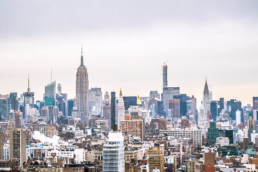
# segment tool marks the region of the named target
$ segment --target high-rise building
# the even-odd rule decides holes
[[[0,120],[2,120],[7,117],[8,113],[8,96],[4,96],[0,95]]]
[[[167,65],[165,62],[162,67],[163,69],[163,88],[168,86],[167,75]]]
[[[3,149],[4,143],[4,136],[2,131],[0,131],[0,160],[3,160],[4,159],[3,155],[4,155]]]
[[[258,110],[258,97],[253,97],[253,108],[254,110]]]
[[[122,89],[120,89],[119,100],[118,99],[117,112],[117,121],[118,129],[120,129],[120,123],[123,119],[124,121],[125,109],[122,93]]]
[[[27,113],[26,115],[27,110],[26,108],[34,107],[34,92],[31,92],[30,85],[30,81],[28,77],[28,85],[27,92],[24,92],[23,95],[24,99],[23,110],[23,117],[25,120],[26,123],[27,121]]]
[[[55,106],[56,104],[56,82],[54,81],[49,84],[45,86],[45,93],[44,98],[45,102],[45,106]]]
[[[91,88],[88,93],[89,93],[89,111],[90,115],[101,115],[102,117],[102,93],[101,88]]]
[[[114,131],[110,131],[112,132],[109,132],[108,140],[106,144],[104,144],[103,149],[103,154],[102,152],[103,158],[103,172],[123,172],[125,171],[124,152],[124,138],[121,132]]]
[[[230,112],[230,116],[232,120],[236,120],[236,111],[238,110],[242,111],[242,105],[241,101],[238,101],[234,99],[231,99],[231,100],[227,102],[227,105]]]
[[[210,106],[210,110],[212,117],[213,121],[216,121],[216,119],[218,115],[218,108],[217,101],[211,101]]]
[[[200,110],[198,116],[198,127],[200,128],[202,132],[202,137],[203,135],[206,139],[207,127],[207,121],[208,123],[207,119],[207,115],[205,115],[203,103],[200,108]]]
[[[237,127],[240,123],[241,125],[241,112],[242,111],[238,110],[236,112],[236,125]],[[257,116],[256,115],[256,117],[257,117]]]
[[[180,88],[178,87],[164,87],[163,90],[163,100],[164,110],[166,114],[168,114],[169,106],[169,101],[170,99],[174,99],[175,94],[176,95],[179,95],[180,93]]]
[[[19,106],[18,97],[17,98],[17,93],[16,92],[14,93],[10,93],[9,99],[10,109],[14,110],[18,110]]]
[[[177,119],[175,118],[179,119],[180,117],[180,99],[170,99],[169,102],[169,109],[171,109],[171,116],[172,114],[171,118],[173,119]]]
[[[151,172],[155,170],[155,169],[160,171],[158,172],[164,172],[164,152],[163,148],[157,145],[154,146],[156,147],[153,147],[148,150],[147,149],[147,154],[149,161],[149,171]]]
[[[204,111],[205,115],[209,115],[208,114],[210,111],[210,105],[211,97],[207,82],[207,80],[206,80],[204,89],[203,94],[203,99]]]
[[[24,131],[20,128],[16,128],[12,130],[11,129],[10,136],[10,159],[17,158],[18,158],[20,162],[20,166],[22,166],[25,161],[26,163],[26,135],[25,131]]]
[[[178,95],[174,95],[173,98],[175,99],[179,99],[180,101],[180,114],[181,118],[182,116],[186,116],[188,115],[187,112],[187,101],[192,99],[185,94],[180,94]]]
[[[68,109],[67,107],[68,111],[68,116],[72,116],[72,113],[74,105],[74,99],[69,99],[67,105],[68,103]]]
[[[219,103],[219,109],[218,113],[219,115],[224,108],[224,98],[220,98]]]
[[[116,123],[116,97],[115,92],[111,92],[111,128],[113,128],[113,127]]]
[[[62,112],[63,116],[67,117],[67,95],[66,93],[62,93],[62,88],[60,83],[59,82],[57,89],[58,87],[58,92],[56,94],[56,100],[59,112]]]
[[[111,112],[110,101],[110,97],[107,91],[104,96],[104,100],[103,113],[103,118],[106,120],[108,120],[109,127],[110,129],[111,123]]]
[[[88,74],[86,66],[84,65],[83,58],[83,52],[81,49],[81,65],[77,68],[76,79],[76,105],[78,109],[78,113],[81,118],[82,121],[89,121],[89,116],[88,99],[88,93],[89,87]]]
[[[208,128],[207,137],[207,143],[211,145],[214,145],[216,143],[216,139],[219,135],[219,130],[216,126],[216,122],[210,122],[210,127]]]
[[[45,106],[46,106],[48,110],[47,121],[52,124],[57,122],[58,114],[58,107],[56,105],[56,82],[54,81],[49,84],[45,86],[45,96],[44,94]]]
[[[129,110],[127,109],[131,106],[136,106],[137,104],[137,97],[135,96],[123,96],[124,104],[125,106],[125,110]]]

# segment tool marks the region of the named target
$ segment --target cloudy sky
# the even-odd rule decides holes
[[[161,91],[162,85],[162,65],[165,58],[167,60],[168,68],[168,86],[181,86],[181,92],[196,96],[200,102],[206,76],[213,91],[213,98],[225,97],[226,99],[235,98],[241,100],[245,103],[251,103],[252,96],[258,96],[258,9],[258,0],[252,0],[187,0],[174,1],[170,0],[86,0],[28,0],[24,1],[16,0],[2,0],[0,4],[0,94],[7,94],[14,91],[21,93],[27,89],[27,74],[30,72],[31,88],[35,93],[37,99],[43,99],[44,86],[50,82],[51,65],[53,69],[53,79],[62,84],[63,92],[67,92],[70,99],[75,96],[75,74],[80,62],[80,48],[83,43],[85,63],[88,68],[90,87],[101,87],[103,91],[118,91],[121,87],[126,95],[134,95],[147,96],[150,90],[156,90]]]

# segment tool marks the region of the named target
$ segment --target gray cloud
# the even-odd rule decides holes
[[[129,29],[137,27],[145,27],[153,24],[166,23],[187,23],[195,25],[223,20],[249,20],[256,23],[258,19],[258,1],[254,0],[243,1],[241,0],[213,0],[209,1],[203,0],[183,0],[177,1],[165,0],[161,1],[153,0],[94,0],[90,1],[80,0],[28,0],[24,1],[14,0],[6,0],[0,2],[0,37],[21,36],[29,36],[33,35],[78,32],[93,32],[97,30],[112,30]]]

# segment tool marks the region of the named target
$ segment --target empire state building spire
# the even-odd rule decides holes
[[[83,57],[83,47],[81,47],[81,66],[84,66]]]

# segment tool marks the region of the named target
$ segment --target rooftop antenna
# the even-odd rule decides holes
[[[83,60],[83,45],[81,45],[81,66],[83,66],[84,65]]]
[[[27,92],[30,92],[30,84],[29,75],[29,71],[28,74],[28,87]]]

